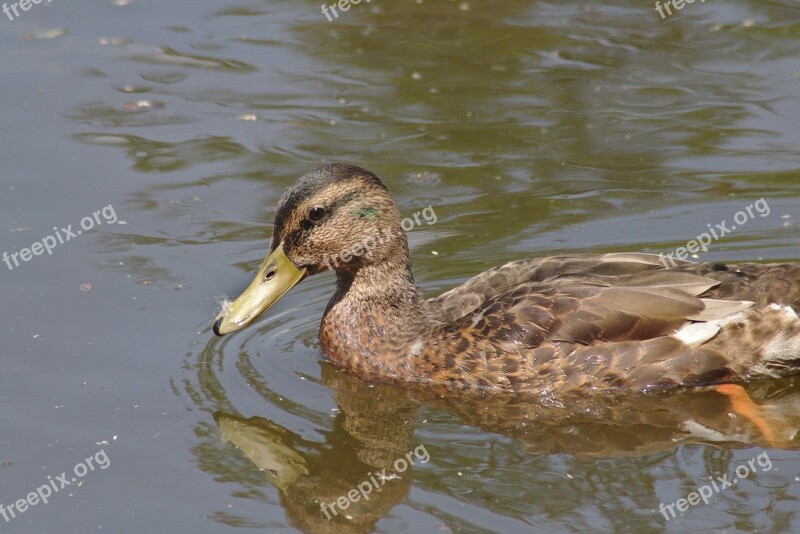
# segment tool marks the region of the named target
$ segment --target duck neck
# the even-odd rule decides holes
[[[385,372],[387,368],[404,369],[409,346],[431,321],[429,305],[421,296],[412,274],[410,260],[403,262],[388,262],[362,265],[358,269],[337,271],[337,285],[336,292],[329,303],[322,320],[320,331],[320,339],[323,351],[334,364],[367,374],[380,368]]]

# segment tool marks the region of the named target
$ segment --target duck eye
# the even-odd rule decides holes
[[[310,210],[309,215],[309,219],[312,221],[319,221],[325,214],[325,209],[322,207],[315,207]]]

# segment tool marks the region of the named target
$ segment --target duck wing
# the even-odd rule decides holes
[[[435,379],[475,386],[516,391],[564,391],[595,389],[643,389],[706,385],[749,378],[793,374],[800,369],[800,322],[791,307],[775,305],[753,309],[752,301],[704,298],[700,296],[713,294],[722,281],[681,269],[665,270],[653,255],[611,254],[597,257],[575,256],[512,263],[487,272],[432,301],[446,318],[462,314],[443,324],[424,348]]]

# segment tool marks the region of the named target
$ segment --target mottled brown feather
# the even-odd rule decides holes
[[[344,251],[374,232],[388,229],[400,236],[376,247],[371,257],[363,256],[336,266],[337,287],[321,321],[320,337],[323,353],[334,364],[366,379],[422,385],[430,389],[533,393],[546,397],[564,394],[661,389],[744,381],[750,378],[796,374],[800,369],[800,322],[792,310],[800,310],[800,263],[723,265],[716,263],[679,262],[667,270],[655,255],[630,253],[594,255],[577,254],[517,261],[488,270],[437,297],[424,301],[413,279],[408,249],[398,210],[388,191],[373,174],[357,167],[335,163],[307,174],[284,195],[279,206],[271,249],[281,242],[288,258],[313,273],[326,270],[322,255]],[[314,205],[331,206],[330,220],[313,227],[303,223],[304,211]]]

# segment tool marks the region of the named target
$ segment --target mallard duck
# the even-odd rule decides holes
[[[379,178],[364,168],[338,162],[315,169],[298,179],[279,200],[268,254],[248,289],[220,312],[212,327],[219,336],[244,328],[306,277],[332,268],[336,274],[336,289],[323,315],[319,335],[322,353],[335,365],[368,380],[435,386],[449,390],[524,393],[552,396],[571,393],[642,391],[722,384],[719,392],[737,396],[735,385],[750,379],[791,375],[800,371],[800,263],[727,265],[676,260],[675,267],[665,268],[657,255],[640,253],[576,254],[516,261],[489,270],[437,297],[426,300],[414,280],[407,241],[397,204]]]

